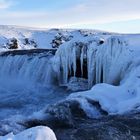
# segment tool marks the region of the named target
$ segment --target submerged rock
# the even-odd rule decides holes
[[[59,128],[70,128],[75,127],[75,122],[76,118],[85,118],[87,117],[85,113],[78,102],[73,100],[74,101],[66,101],[58,103],[54,105],[49,105],[45,111],[44,112],[43,117],[44,115],[43,119],[34,119],[28,120],[22,125],[24,125],[29,128],[30,127],[36,126],[39,125],[45,125],[49,126],[54,129]]]
[[[73,128],[77,127],[77,120],[81,119],[98,118],[102,117],[103,116],[107,115],[107,113],[101,109],[99,103],[97,102],[91,103],[91,101],[88,102],[88,99],[87,101],[83,99],[79,100],[80,99],[73,99],[71,100],[65,100],[60,102],[53,105],[49,105],[45,111],[42,114],[43,117],[41,118],[33,118],[29,120],[26,120],[24,124],[27,128],[33,127],[39,125],[46,125],[54,129],[61,128]],[[85,106],[85,107],[83,106],[84,104]],[[94,112],[91,112],[92,111]]]

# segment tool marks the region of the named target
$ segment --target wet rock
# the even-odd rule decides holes
[[[55,130],[56,135],[58,139],[59,140],[119,140],[139,140],[140,138],[140,114],[134,114],[136,113],[128,115],[129,114],[122,115],[108,116],[97,119],[90,119],[80,120],[80,118],[77,122],[77,127],[73,129],[59,129]]]
[[[84,111],[80,108],[80,104],[76,101],[72,100],[70,101],[66,101],[58,103],[54,105],[49,105],[45,111],[43,115],[45,116],[42,120],[36,119],[28,120],[22,125],[24,125],[28,128],[39,125],[46,125],[54,129],[59,128],[69,128],[73,127],[72,128],[76,126],[75,124],[76,124],[75,122],[77,118],[85,118],[87,117]]]
[[[24,123],[25,125],[26,123],[26,128],[27,128],[39,125],[43,125],[48,126],[53,129],[56,135],[58,140],[139,140],[140,138],[140,112],[134,112],[121,115],[109,115],[106,111],[102,110],[100,105],[98,102],[92,101],[88,99],[86,100],[94,107],[96,107],[101,114],[102,116],[93,119],[89,118],[85,112],[81,107],[79,100],[75,100],[70,99],[72,100],[65,100],[53,105],[49,105],[47,108],[44,112],[44,116],[42,120],[36,119],[29,120]]]
[[[89,99],[87,99],[89,103],[93,105],[93,106],[97,108],[97,111],[98,109],[102,116],[103,115],[108,115],[108,112],[102,109],[101,104],[100,106],[99,102]]]

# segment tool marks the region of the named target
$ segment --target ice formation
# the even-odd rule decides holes
[[[68,84],[70,77],[75,77],[86,78],[83,76],[87,75],[88,83],[89,88],[98,83],[106,83],[111,84],[118,85],[125,74],[124,74],[130,62],[131,56],[130,51],[127,46],[126,42],[119,37],[111,37],[103,41],[105,42],[100,45],[100,41],[104,39],[98,37],[92,38],[89,37],[81,42],[74,40],[60,46],[60,47],[57,51],[55,56],[51,58],[51,60],[44,56],[32,56],[28,57],[27,55],[17,56],[13,56],[1,57],[0,63],[4,66],[0,70],[0,76],[12,76],[17,78],[21,78],[27,79],[33,81],[43,81],[44,84],[49,84],[59,80],[59,85],[64,85]],[[80,62],[80,65],[76,64]],[[115,66],[115,71],[113,70]]]
[[[122,35],[106,36],[101,35],[93,36],[93,35],[85,37],[76,35],[79,37],[73,39],[60,45],[55,55],[50,57],[43,54],[39,56],[33,55],[34,56],[22,55],[17,55],[13,56],[9,55],[5,57],[1,56],[0,64],[4,66],[0,70],[0,76],[4,79],[12,75],[12,78],[16,77],[16,79],[27,79],[30,81],[38,82],[45,85],[52,84],[67,85],[70,81],[71,77],[84,78],[88,79],[88,85],[89,89],[94,85],[100,83],[106,83],[114,85],[119,85],[125,77],[128,72],[131,71],[130,66],[133,62],[134,56],[137,56],[134,53],[131,46],[129,45],[133,42],[129,40],[129,36],[122,37]]]
[[[101,39],[100,38],[96,38],[92,39],[92,41],[89,39],[84,42],[84,40],[82,43],[74,40],[74,41],[67,44],[68,45],[65,44],[60,47],[56,53],[55,58],[58,62],[57,68],[58,74],[61,80],[60,83],[63,84],[67,84],[70,76],[77,76],[76,73],[81,73],[80,75],[81,79],[83,77],[84,65],[86,65],[85,69],[87,69],[87,75],[89,88],[98,83],[107,83],[111,84],[118,85],[123,77],[125,72],[128,67],[128,63],[131,55],[130,55],[126,42],[119,37],[112,37],[108,39],[102,44],[100,44]],[[80,69],[78,64],[77,63],[78,61],[80,61]],[[115,71],[114,69],[115,66]]]

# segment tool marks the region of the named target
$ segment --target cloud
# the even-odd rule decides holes
[[[63,10],[63,9],[57,12],[53,11],[55,12],[48,13],[48,18],[46,18],[46,26],[55,27],[74,27],[78,26],[82,24],[91,24],[100,24],[113,22],[120,21],[125,21],[129,20],[140,19],[140,7],[139,9],[140,1],[138,0],[119,0],[111,2],[113,1],[111,0],[87,0],[81,0],[81,3],[75,6],[68,9]]]
[[[0,0],[0,9],[7,9],[8,8],[12,5],[12,1],[8,0]]]
[[[139,9],[140,1],[138,0],[88,0],[74,0],[79,2],[76,6],[76,4],[66,9],[67,8],[63,9],[57,11],[54,9],[47,11],[38,11],[38,9],[37,9],[33,11],[32,10],[27,12],[23,11],[11,11],[3,13],[0,14],[0,18],[1,24],[15,24],[29,26],[47,27],[50,28],[55,27],[53,28],[64,27],[78,27],[81,25],[88,25],[86,26],[93,24],[93,25],[98,24],[102,24],[119,21],[125,21],[129,20],[140,19],[140,7]],[[1,6],[1,2],[7,2],[9,1],[0,0],[0,4]],[[49,3],[48,1],[48,5],[49,7]]]

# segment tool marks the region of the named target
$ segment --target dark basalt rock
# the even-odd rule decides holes
[[[28,120],[22,125],[24,125],[28,128],[39,125],[45,125],[49,126],[54,129],[59,128],[69,128],[77,126],[75,124],[75,120],[78,118],[85,118],[87,117],[84,111],[80,108],[80,104],[76,101],[72,100],[73,101],[66,101],[58,103],[54,105],[49,105],[45,111],[44,114],[46,116],[45,119],[41,120],[34,119],[32,120]]]
[[[33,40],[28,39],[30,38],[25,38],[24,41],[24,43],[22,44],[27,45],[31,45],[35,48],[37,48],[37,43]]]
[[[17,49],[18,47],[18,42],[16,38],[12,38],[9,42],[10,43],[7,43],[8,48],[11,49]]]
[[[96,110],[100,110],[98,111],[103,115],[108,115],[108,112],[102,109],[100,104],[99,103],[99,102],[89,99],[87,99],[89,103],[96,107],[98,109]]]
[[[57,32],[57,34],[54,38],[51,43],[53,48],[58,48],[59,46],[65,42],[72,40],[70,39],[74,37],[73,36],[69,36],[63,35],[63,34],[59,32],[58,34]]]
[[[72,99],[74,100],[66,100],[53,105],[49,105],[45,111],[44,110],[43,116],[46,116],[41,120],[38,119],[28,120],[24,123],[26,126],[28,128],[39,125],[46,125],[52,128],[52,129],[63,128],[72,128],[77,127],[77,121],[80,119],[89,119],[89,118],[83,109],[82,109],[80,104],[79,101]],[[89,102],[95,109],[95,107],[99,110],[100,116],[104,115],[108,115],[107,114],[104,110],[101,109],[99,104],[98,102],[94,102],[89,100],[91,102]],[[96,114],[95,117],[96,119]]]

